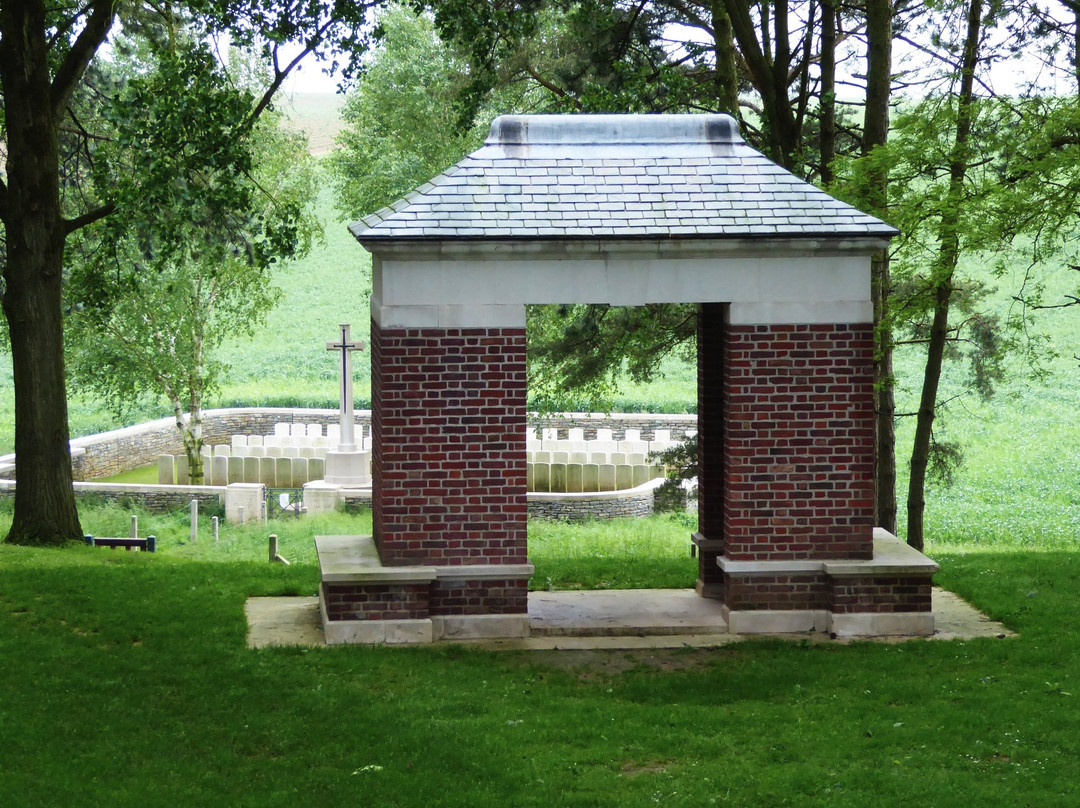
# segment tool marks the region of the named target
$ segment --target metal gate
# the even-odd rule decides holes
[[[266,488],[266,511],[267,519],[279,519],[299,517],[303,512],[303,488]]]

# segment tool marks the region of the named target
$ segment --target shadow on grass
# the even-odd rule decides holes
[[[705,652],[693,666],[664,666],[630,655],[610,670],[556,665],[526,653],[502,654],[459,648],[245,649],[243,603],[248,595],[282,594],[308,587],[310,571],[246,562],[211,562],[78,548],[50,551],[0,547],[0,716],[6,729],[0,757],[5,803],[85,805],[241,804],[258,805],[332,804],[475,806],[627,805],[680,804],[772,805],[993,804],[1071,805],[1078,796],[1074,773],[1080,731],[1080,632],[1075,631],[1080,590],[1080,553],[939,553],[941,583],[1022,633],[1018,639],[888,644],[819,645],[761,640]]]

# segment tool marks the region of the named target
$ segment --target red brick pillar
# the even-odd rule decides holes
[[[727,562],[796,562],[775,581],[759,574],[745,579],[726,574],[724,600],[733,609],[826,608],[828,593],[822,573],[800,575],[801,561],[835,559],[869,559],[873,557],[873,431],[872,326],[868,324],[806,325],[729,325],[725,332],[724,389],[725,425],[724,539]]]
[[[708,303],[698,306],[697,331],[698,427],[698,532],[692,537],[697,547],[699,568],[696,589],[704,597],[722,597],[722,573],[716,561],[724,553],[724,372],[724,333],[728,307],[724,304]]]
[[[382,564],[389,566],[412,565],[446,566],[524,564],[527,560],[525,329],[521,328],[381,329],[374,322],[371,330],[373,422],[373,531]],[[524,582],[492,581],[498,590],[494,611],[524,611]],[[483,613],[486,607],[472,585],[459,590],[461,613]]]

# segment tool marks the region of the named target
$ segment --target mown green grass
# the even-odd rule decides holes
[[[245,649],[245,597],[308,591],[310,568],[84,548],[37,550],[0,546],[0,719],[5,730],[0,750],[0,797],[5,805],[138,806],[176,805],[579,806],[706,805],[884,806],[889,805],[1076,805],[1080,790],[1074,771],[1080,736],[1080,635],[1075,604],[1080,598],[1080,556],[1074,553],[976,552],[944,556],[944,580],[1022,633],[1019,639],[838,645],[760,641],[715,650],[636,653],[493,653],[460,648]]]

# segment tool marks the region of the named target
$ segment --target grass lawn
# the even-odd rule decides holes
[[[175,805],[285,806],[338,804],[388,806],[883,805],[1077,805],[1080,790],[1075,774],[1080,745],[1080,555],[1069,551],[963,550],[939,553],[943,582],[1022,634],[1018,639],[888,644],[816,645],[765,640],[702,651],[491,653],[462,648],[246,649],[243,602],[250,595],[313,593],[316,568],[299,553],[301,523],[280,523],[290,567],[266,564],[264,530],[183,546],[162,521],[163,551],[153,555],[96,549],[32,550],[0,546],[0,674],[0,805],[142,806]],[[609,556],[603,580],[579,569],[581,552],[571,547],[565,560],[543,550],[547,538],[533,530],[539,577],[598,585],[643,561],[662,570],[675,549],[594,542],[590,554]],[[364,524],[336,514],[313,529],[341,532]],[[659,521],[653,532],[685,532],[676,520]]]

